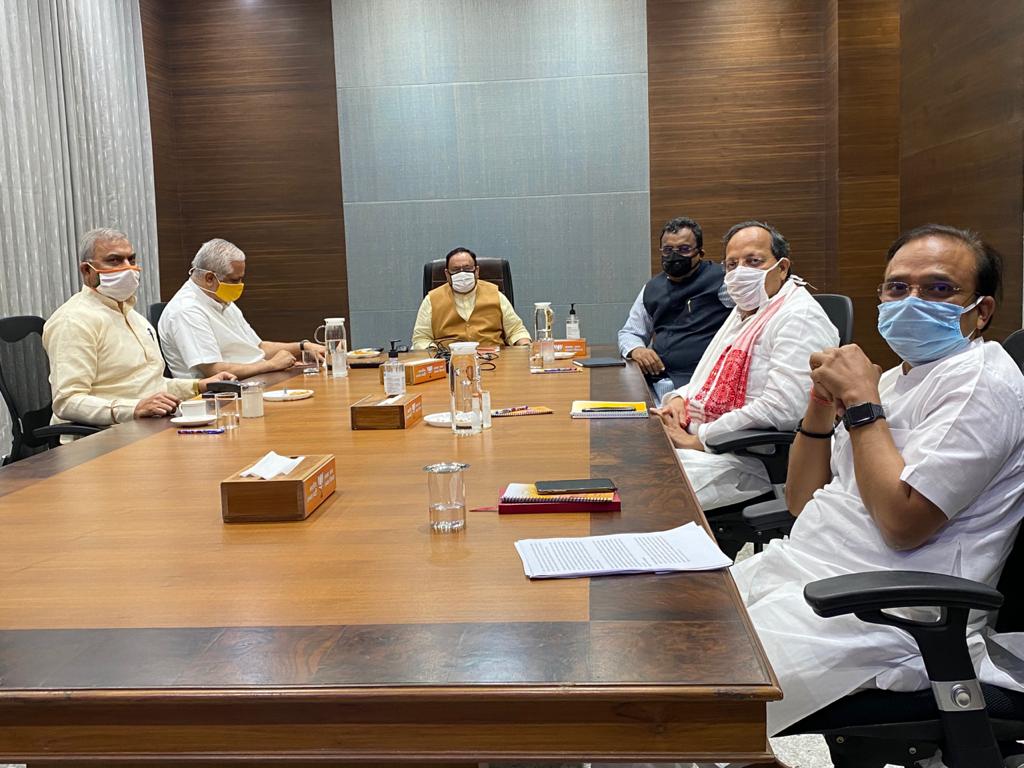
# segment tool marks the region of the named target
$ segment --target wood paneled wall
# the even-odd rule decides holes
[[[966,3],[955,0],[903,0],[901,7],[901,226],[905,229],[932,221],[975,229],[1001,252],[1005,260],[1004,295],[988,337],[1000,338],[1021,326],[1022,222],[1024,206],[1024,13],[1019,0],[992,0],[982,3]]]
[[[899,43],[899,0],[727,0],[711,3],[700,0],[648,0],[648,32],[652,245],[656,245],[663,222],[674,215],[693,215],[705,228],[705,249],[711,258],[722,257],[721,237],[730,225],[744,218],[763,218],[775,224],[791,241],[795,271],[822,291],[848,294],[855,302],[855,339],[880,363],[892,363],[892,355],[878,336],[875,287],[880,282],[886,249],[898,233]],[[652,272],[661,267],[652,247]]]
[[[834,27],[826,28],[828,88],[832,89],[828,140],[830,173],[828,181],[832,207],[828,209],[828,224],[834,240],[830,245],[827,258],[834,271],[829,290],[850,296],[854,303],[855,339],[875,362],[887,368],[898,360],[877,333],[877,287],[884,273],[885,254],[899,233],[899,48],[899,0],[840,0],[829,4]]]
[[[185,278],[187,265],[203,241],[223,236],[245,250],[247,257],[246,293],[239,304],[258,333],[269,340],[292,340],[309,337],[325,316],[348,315],[348,304],[331,9],[330,0],[142,0],[144,34],[154,139],[163,297],[166,301]]]
[[[791,242],[795,272],[819,287],[829,284],[826,248],[825,120],[829,109],[823,98],[825,53],[823,32],[825,3],[815,0],[649,0],[647,4],[652,245],[656,246],[663,222],[676,215],[689,215],[701,223],[705,233],[705,249],[711,259],[722,258],[721,237],[733,223],[750,218],[770,220]],[[652,271],[661,270],[656,250],[652,246]]]

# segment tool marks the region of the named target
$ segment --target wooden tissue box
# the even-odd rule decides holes
[[[434,380],[446,378],[446,361],[442,359],[428,358],[404,361],[406,385],[411,386]],[[383,384],[383,368],[380,368],[379,379]]]
[[[242,477],[240,473],[251,467],[251,463],[221,482],[222,519],[226,522],[259,522],[304,520],[336,490],[336,466],[334,454],[322,455],[307,455],[299,465],[289,473],[267,480],[256,477]]]
[[[554,342],[554,349],[556,353],[561,352],[572,352],[575,358],[588,356],[586,339],[570,339],[560,340],[556,339]]]
[[[423,419],[422,395],[406,393],[393,399],[383,395],[370,395],[361,399],[351,406],[351,422],[353,430],[394,429],[407,429]],[[383,401],[390,401],[387,405],[381,405]]]

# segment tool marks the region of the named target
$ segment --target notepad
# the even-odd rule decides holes
[[[564,495],[540,495],[533,484],[511,483],[502,491],[498,506],[498,514],[601,512],[616,512],[621,510],[621,501],[617,492],[610,492]]]
[[[575,502],[580,503],[606,502],[613,500],[615,492],[601,492],[557,495],[559,494],[540,494],[533,483],[510,483],[502,494],[501,501],[507,503]]]
[[[647,402],[609,401],[594,401],[578,400],[573,402],[570,415],[574,419],[639,418],[648,418]]]

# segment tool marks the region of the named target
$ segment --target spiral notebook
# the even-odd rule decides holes
[[[594,512],[617,511],[621,510],[621,501],[617,492],[592,493],[568,495],[540,495],[533,484],[521,483],[511,483],[502,491],[497,510],[501,514],[513,513],[576,512]]]

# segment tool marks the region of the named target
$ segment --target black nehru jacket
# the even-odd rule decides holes
[[[726,295],[723,287],[724,271],[719,264],[702,260],[697,271],[682,282],[671,282],[665,273],[656,274],[646,285],[643,294],[643,302],[648,315],[652,318],[655,337],[652,347],[666,365],[665,373],[655,378],[670,377],[677,388],[689,382],[704,351],[732,309],[722,303],[722,296]]]

